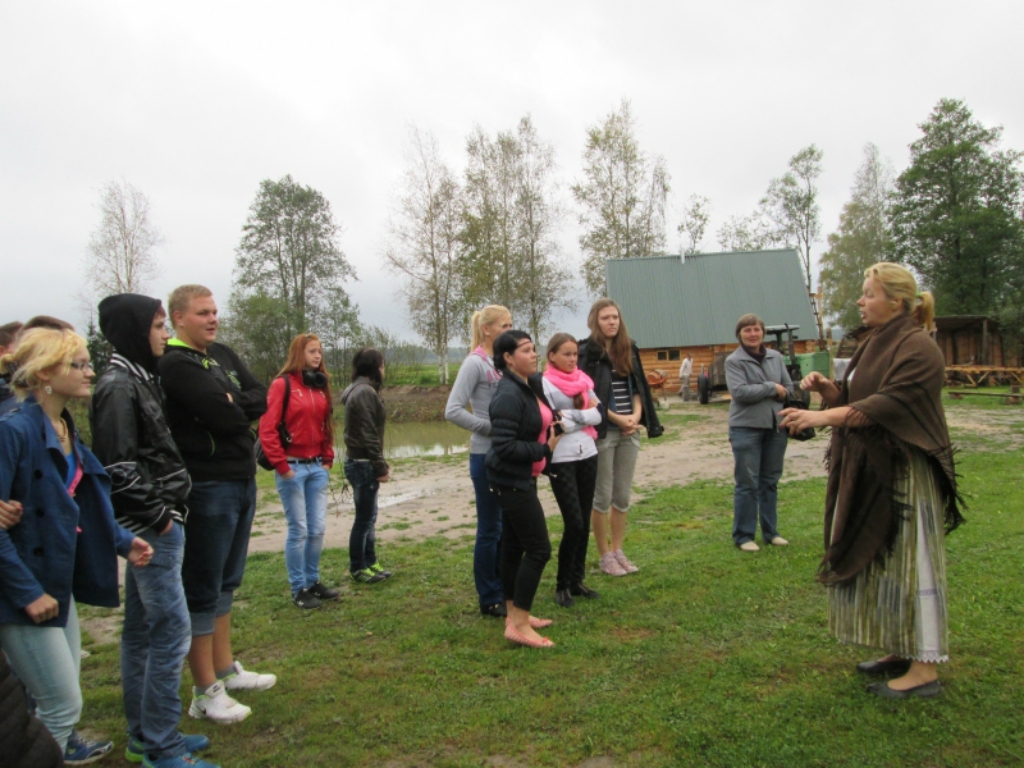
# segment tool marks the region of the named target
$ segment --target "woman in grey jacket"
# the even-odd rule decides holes
[[[448,399],[445,414],[447,420],[471,432],[469,467],[476,497],[477,528],[474,552],[474,577],[481,614],[487,616],[504,617],[507,613],[499,572],[499,548],[502,531],[501,510],[496,496],[489,488],[485,467],[485,457],[491,446],[491,424],[489,418],[489,405],[501,376],[493,364],[493,346],[496,338],[512,327],[511,313],[503,306],[490,304],[472,315],[472,350],[461,366]]]
[[[777,485],[782,473],[788,436],[786,430],[779,430],[779,414],[793,386],[780,352],[763,346],[764,322],[754,314],[747,314],[738,319],[735,334],[741,345],[725,361],[726,380],[732,398],[729,416],[729,437],[735,461],[734,515],[733,536],[735,545],[746,553],[760,550],[754,540],[758,518],[761,525],[762,539],[767,545],[784,546],[789,543],[777,532]]]

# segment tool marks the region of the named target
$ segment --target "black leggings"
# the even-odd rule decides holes
[[[585,575],[585,566],[590,530],[590,516],[596,484],[598,459],[596,455],[583,460],[557,463],[552,465],[550,478],[551,486],[564,522],[564,533],[559,547],[556,589],[565,590],[582,583]]]
[[[498,497],[503,516],[500,573],[505,600],[511,599],[515,607],[529,612],[545,566],[551,557],[551,546],[543,509],[538,499],[535,480],[531,489],[526,491],[496,485],[492,487]]]

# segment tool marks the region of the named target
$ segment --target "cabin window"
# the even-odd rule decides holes
[[[680,350],[670,350],[668,354],[668,361],[680,361]]]
[[[659,350],[657,353],[657,361],[664,361],[668,360],[668,350]]]

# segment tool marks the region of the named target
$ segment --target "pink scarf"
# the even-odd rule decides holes
[[[573,397],[578,394],[582,394],[584,398],[583,410],[591,407],[589,392],[593,390],[594,384],[590,377],[577,367],[572,373],[565,373],[549,363],[545,370],[544,375],[556,388],[568,397]],[[583,431],[596,441],[597,431],[593,426],[586,426]]]

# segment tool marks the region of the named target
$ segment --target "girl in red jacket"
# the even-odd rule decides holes
[[[276,470],[275,482],[283,505],[288,527],[285,549],[285,561],[295,606],[306,609],[319,608],[324,600],[337,599],[339,591],[328,588],[320,582],[319,565],[325,531],[329,470],[334,460],[331,392],[320,339],[314,334],[301,334],[292,341],[286,363],[269,389],[267,412],[261,417],[259,429],[260,442],[266,455]]]

